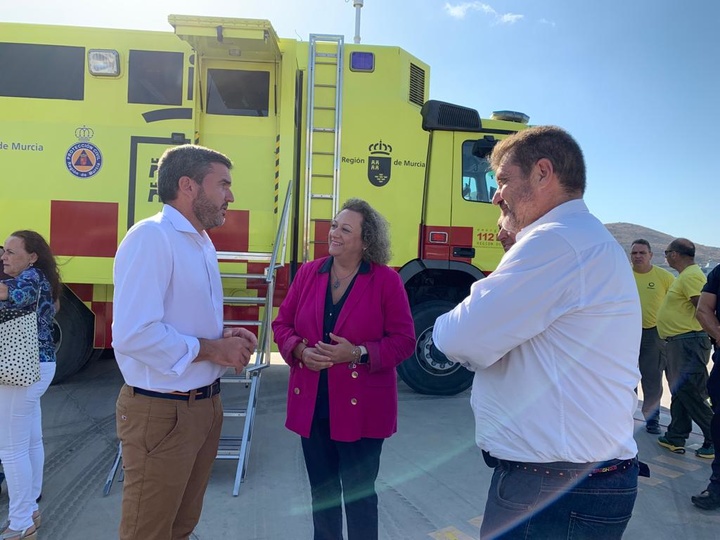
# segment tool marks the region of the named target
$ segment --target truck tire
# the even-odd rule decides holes
[[[454,303],[446,301],[429,301],[414,306],[412,312],[415,326],[416,340],[415,353],[398,366],[397,370],[400,377],[408,386],[418,393],[433,395],[455,395],[465,390],[471,386],[473,377],[472,373],[458,364],[453,364],[441,353],[437,349],[431,352],[433,325],[437,317],[456,307]]]
[[[56,357],[56,370],[53,380],[53,384],[58,383],[75,374],[86,364],[93,354],[94,326],[94,314],[68,288],[63,286],[63,290],[60,299],[60,309],[54,320],[53,329],[53,336],[55,341]]]

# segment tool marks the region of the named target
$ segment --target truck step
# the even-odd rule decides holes
[[[264,306],[266,303],[266,298],[262,297],[242,297],[224,296],[223,299],[223,303],[229,305],[259,305]]]

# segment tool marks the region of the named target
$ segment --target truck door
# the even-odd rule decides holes
[[[492,198],[497,188],[494,173],[490,170],[487,158],[495,143],[495,139],[490,136],[483,137],[477,133],[469,133],[455,132],[453,148],[453,173],[451,183],[451,226],[453,231],[466,231],[463,235],[454,234],[455,241],[451,247],[451,257],[455,260],[463,260],[484,271],[492,270],[496,267],[503,253],[502,247],[497,240],[499,210],[491,204]]]
[[[195,68],[198,75],[197,91],[195,99],[196,139],[198,143],[228,155],[233,162],[232,176],[235,201],[230,207],[225,225],[212,233],[218,250],[271,252],[276,229],[275,196],[275,164],[278,129],[278,99],[280,56],[277,37],[269,24],[262,21],[220,19],[197,17],[171,16],[170,21],[175,27],[177,35],[189,43],[195,51]],[[240,238],[223,239],[223,229],[241,231]]]

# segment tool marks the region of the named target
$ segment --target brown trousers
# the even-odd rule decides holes
[[[119,534],[120,540],[185,540],[189,538],[200,518],[204,496],[218,447],[222,423],[222,406],[219,394],[210,398],[185,401],[150,397],[134,393],[130,387],[124,385],[117,400],[116,409],[117,432],[122,444],[124,479],[121,520]]]

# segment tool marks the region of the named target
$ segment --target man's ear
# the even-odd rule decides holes
[[[197,187],[196,182],[188,176],[182,176],[178,181],[178,192],[186,195],[191,196]]]
[[[535,166],[538,182],[541,186],[547,185],[549,181],[554,175],[554,168],[552,163],[549,159],[545,158],[541,158],[536,162]]]

